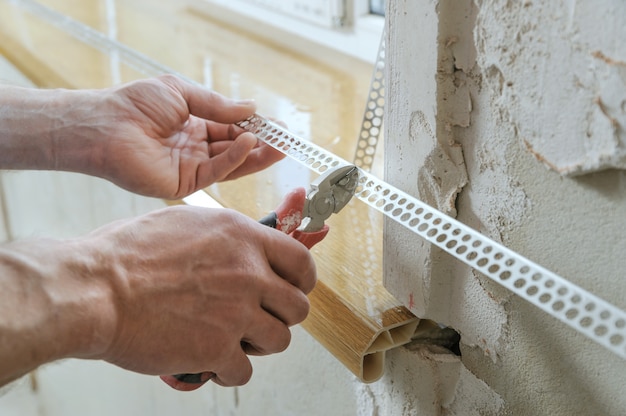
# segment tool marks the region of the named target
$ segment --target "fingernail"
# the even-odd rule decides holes
[[[235,101],[235,104],[245,106],[253,104],[255,104],[255,100],[253,99],[241,99]]]

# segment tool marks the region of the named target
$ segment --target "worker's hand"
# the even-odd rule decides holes
[[[106,102],[93,110],[98,118],[98,133],[102,140],[94,163],[86,168],[87,173],[105,178],[130,191],[145,195],[170,199],[183,197],[217,181],[233,179],[263,169],[281,159],[283,154],[257,140],[255,136],[232,124],[245,119],[255,112],[256,107],[253,101],[234,101],[207,89],[192,85],[174,76],[167,75],[157,78],[138,81],[102,91]]]
[[[306,247],[287,235],[258,223],[234,211],[178,206],[158,211],[136,219],[118,222],[97,230],[84,239],[80,246],[96,251],[102,268],[110,271],[103,277],[112,288],[115,305],[113,336],[109,345],[94,358],[102,358],[121,367],[141,373],[157,375],[211,371],[216,374],[215,383],[228,386],[245,384],[253,372],[247,354],[268,354],[283,351],[290,342],[289,326],[299,323],[307,316],[309,305],[306,294],[313,289],[316,278],[315,265]]]

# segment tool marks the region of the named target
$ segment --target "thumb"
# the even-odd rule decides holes
[[[192,84],[180,78],[169,75],[161,77],[162,82],[179,91],[189,108],[189,112],[193,115],[204,119],[226,124],[231,124],[245,119],[255,113],[256,109],[256,104],[254,100],[234,100],[209,89]]]

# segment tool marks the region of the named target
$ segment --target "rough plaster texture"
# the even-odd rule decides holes
[[[477,28],[484,68],[489,68],[498,79],[507,97],[507,105],[511,120],[526,148],[548,167],[562,174],[577,175],[609,168],[626,168],[626,64],[623,41],[626,37],[626,26],[623,19],[626,14],[626,3],[617,1],[592,2],[571,0],[551,2],[542,6],[530,1],[516,2],[510,4],[496,1],[483,3],[481,23],[498,21],[498,27],[478,24]]]
[[[620,277],[626,268],[624,230],[626,226],[626,172],[612,168],[624,168],[624,125],[626,90],[624,79],[626,4],[619,1],[596,2],[590,1],[520,2],[497,0],[442,2],[395,2],[390,9],[389,74],[386,161],[387,180],[516,251],[554,271],[621,308],[626,308],[626,286]],[[464,387],[478,391],[472,395],[478,414],[547,415],[626,415],[626,401],[623,390],[626,362],[445,254],[430,249],[418,238],[387,222],[385,242],[385,285],[417,314],[449,325],[461,332],[462,368],[475,376]],[[412,134],[415,114],[430,114],[429,127],[436,137]],[[461,148],[463,161],[449,157],[459,169],[449,170],[450,161],[434,157],[433,146],[448,155],[450,142]],[[440,187],[424,186],[424,175],[438,176],[442,168],[449,175]],[[440,397],[441,414],[473,414],[468,409],[446,407]],[[452,195],[454,210],[441,203],[445,195]],[[417,388],[415,401],[433,398]],[[499,397],[502,406],[493,410],[491,397]],[[437,61],[436,70],[419,60]],[[406,372],[417,372],[418,364],[412,362]],[[460,188],[456,195],[449,193],[453,182]],[[435,97],[422,87],[426,81],[435,93]],[[420,294],[407,299],[410,290]],[[429,24],[421,24],[428,14]]]

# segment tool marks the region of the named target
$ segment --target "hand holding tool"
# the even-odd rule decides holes
[[[297,188],[287,194],[280,205],[272,212],[258,222],[290,235],[310,249],[327,235],[329,227],[325,222],[333,213],[337,213],[346,206],[354,194],[359,180],[359,169],[352,164],[334,169],[330,169],[311,183],[309,191],[305,194],[305,188]],[[161,379],[171,387],[181,391],[191,391],[200,387],[215,376],[211,371],[192,374],[179,374],[168,376],[161,376]]]

